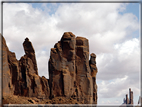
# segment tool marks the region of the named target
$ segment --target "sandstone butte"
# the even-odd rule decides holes
[[[28,38],[27,37],[23,43],[25,53],[26,54],[20,58],[22,59],[18,60],[17,60],[14,52],[9,51],[8,46],[7,48],[6,42],[3,36],[2,37],[2,46],[3,68],[3,88],[2,86],[3,92],[3,98],[7,95],[14,95],[28,97],[34,97],[38,99],[49,99],[51,100],[56,98],[57,97],[61,97],[67,99],[76,99],[77,102],[84,104],[97,104],[97,91],[96,76],[97,72],[96,61],[96,56],[93,52],[90,56],[90,61],[89,58],[89,46],[88,39],[87,39],[83,37],[75,37],[74,33],[69,32],[65,32],[62,37],[60,41],[54,45],[54,48],[51,48],[50,57],[48,64],[49,72],[49,79],[46,79],[43,75],[41,78],[38,74],[38,71],[35,52],[31,42],[30,42]],[[60,103],[55,101],[54,103]]]

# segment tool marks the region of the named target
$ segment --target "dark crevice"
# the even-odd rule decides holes
[[[60,82],[60,84],[62,91],[62,95],[64,95],[64,85],[63,76],[63,72],[61,72],[61,78],[60,78],[62,82],[61,84]],[[60,81],[60,80],[59,79],[59,81]]]
[[[44,84],[44,82],[41,77],[40,80],[42,87],[43,92],[45,88]]]
[[[22,78],[26,83],[26,68],[22,65],[21,70],[22,74]]]
[[[32,80],[31,83],[32,81],[31,88],[33,91],[33,93],[35,93],[35,89],[36,85],[35,82],[35,78],[34,76]]]

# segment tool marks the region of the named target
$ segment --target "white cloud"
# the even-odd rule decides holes
[[[103,54],[99,54],[99,55],[97,58],[98,71],[97,78],[98,81],[103,80],[102,82],[98,83],[98,90],[99,95],[98,95],[100,99],[103,98],[124,98],[127,93],[129,88],[132,88],[135,97],[136,95],[137,97],[134,98],[135,102],[138,98],[138,94],[139,96],[140,94],[140,43],[138,39],[134,38],[133,39],[124,41],[123,43],[114,45],[114,49],[112,53],[106,54],[108,53]]]
[[[125,95],[128,94],[129,96],[129,88],[131,88],[133,92],[134,100],[135,103],[133,104],[136,104],[139,96],[137,95],[140,95],[140,83],[137,81],[130,80],[133,78],[129,78],[129,77],[125,75],[123,78],[120,78],[114,79],[110,81],[103,81],[100,83],[98,83],[98,102],[100,101],[104,101],[106,102],[100,104],[119,104],[119,105],[123,103],[123,98],[125,98]],[[111,103],[109,103],[106,101],[104,100],[109,99],[110,99]]]
[[[50,49],[53,48],[55,43],[59,41],[64,32],[71,31],[77,36],[82,36],[88,38],[90,47],[90,53],[94,52],[97,56],[97,62],[98,72],[97,77],[98,87],[98,91],[99,103],[103,104],[101,99],[108,98],[110,100],[104,100],[104,103],[112,104],[112,100],[114,104],[120,104],[128,90],[130,86],[134,91],[135,95],[138,95],[139,86],[140,58],[140,47],[139,38],[132,38],[131,34],[139,29],[139,23],[137,17],[131,13],[120,14],[119,12],[123,12],[128,4],[117,3],[113,4],[112,3],[102,4],[95,3],[93,4],[89,3],[85,3],[65,4],[55,5],[56,9],[51,14],[51,8],[53,8],[54,4],[48,7],[48,5],[42,5],[44,9],[33,8],[31,4],[21,3],[13,4],[9,4],[5,3],[4,6],[4,36],[7,42],[9,49],[15,52],[18,59],[24,55],[22,44],[25,38],[28,37],[32,43],[36,53],[36,57],[37,61],[39,74],[40,76],[45,75],[48,79],[48,60],[50,56]],[[114,100],[111,98],[120,98]]]
[[[101,3],[87,4],[83,3],[77,4],[77,3],[75,4],[65,4],[67,5],[62,4],[62,6],[60,6],[55,15],[57,17],[58,17],[59,22],[58,22],[57,26],[61,29],[74,31],[77,34],[85,36],[92,36],[92,34],[95,34],[99,32],[101,33],[108,30],[109,29],[113,28],[116,22],[116,18],[117,19],[119,15],[118,12],[118,8],[125,8],[125,5],[119,4],[106,4],[108,5]],[[105,18],[106,20],[103,19]],[[78,29],[73,29],[76,28]]]
[[[104,78],[111,79],[117,77],[119,77],[123,75],[128,75],[128,73],[139,73],[140,71],[140,43],[138,39],[134,38],[135,39],[129,40],[128,41],[121,43],[123,44],[118,44],[114,45],[114,49],[115,48],[112,53],[108,53],[100,54],[98,55],[97,60],[98,68],[100,72],[99,73],[98,71],[98,79],[99,77],[100,76],[100,79],[106,79]],[[107,75],[102,75],[104,74],[110,74],[112,75],[105,76]],[[114,73],[116,74],[113,75],[113,73]],[[101,76],[102,76],[104,77],[101,78]],[[99,74],[100,73],[100,75]]]
[[[119,50],[118,54],[120,55],[118,56],[123,56],[123,58],[121,57],[119,57],[120,61],[125,60],[129,57],[138,54],[136,55],[140,55],[140,49],[139,44],[140,46],[140,41],[138,39],[134,38],[135,39],[132,39],[121,44],[116,44],[115,47],[118,51]]]

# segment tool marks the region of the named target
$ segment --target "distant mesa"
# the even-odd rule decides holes
[[[83,104],[97,104],[97,92],[96,75],[98,71],[96,65],[96,56],[93,52],[90,56],[90,61],[89,58],[89,46],[88,39],[81,37],[75,37],[74,33],[69,32],[65,32],[62,37],[60,41],[54,45],[54,48],[51,48],[50,57],[48,64],[49,72],[49,79],[47,79],[43,76],[44,77],[40,77],[38,74],[38,70],[35,52],[31,42],[30,42],[28,38],[27,37],[23,43],[25,53],[26,54],[20,58],[22,59],[18,60],[17,60],[15,56],[15,53],[9,51],[8,46],[7,48],[6,42],[3,36],[2,37],[2,46],[3,54],[2,52],[3,61],[3,98],[5,98],[4,96],[9,95],[15,95],[29,97],[34,97],[38,99],[51,99],[50,103],[70,103],[66,101],[69,99],[73,102],[70,102],[73,103],[77,102]],[[51,100],[58,98],[61,97],[61,100],[57,101],[56,99],[54,102]],[[65,102],[60,102],[64,99],[65,98]],[[27,101],[34,102],[33,100],[29,100]]]

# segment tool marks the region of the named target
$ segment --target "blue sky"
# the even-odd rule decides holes
[[[139,28],[139,3],[116,4],[87,4],[77,3],[73,4],[63,3],[24,3],[22,4],[18,3],[16,4],[4,4],[4,28],[3,30],[5,39],[10,50],[14,51],[18,60],[24,55],[22,44],[25,38],[27,37],[31,40],[33,45],[35,49],[38,67],[38,71],[40,76],[45,75],[48,79],[48,60],[50,56],[50,49],[53,48],[55,43],[59,41],[64,32],[70,31],[77,36],[81,36],[86,37],[89,41],[90,50],[90,54],[94,52],[97,56],[96,61],[97,59],[98,75],[97,73],[98,95],[98,104],[115,104],[120,105],[123,103],[123,99],[128,92],[131,87],[134,94],[134,100],[135,104],[137,104],[139,93],[140,95],[140,83],[139,79],[140,67],[140,51]]]
[[[48,8],[49,9],[48,13],[51,15],[55,13],[57,9],[60,4],[61,3],[32,3],[32,7],[35,8],[41,9],[43,11],[48,11],[46,9]],[[46,7],[46,8],[45,9],[45,7]]]
[[[138,19],[140,23],[140,10],[139,12],[140,8],[140,3],[129,3],[127,6],[126,10],[125,10],[122,12],[119,13],[122,14],[122,15],[126,13],[133,13],[135,16],[136,14],[136,16]],[[134,37],[140,38],[139,37],[139,30],[138,30],[132,33],[133,38]]]
[[[121,13],[120,11],[121,14],[128,13],[132,13],[137,16],[137,17],[139,21],[139,16],[140,12],[139,14],[140,10],[139,12],[140,6],[140,4],[138,3],[128,3],[126,10],[125,10]]]
[[[33,8],[43,9],[42,10],[44,11],[45,10],[43,4],[47,6],[45,7],[47,7],[52,11],[48,12],[51,14],[50,15],[55,13],[55,12],[61,3],[35,3],[31,3]],[[140,3],[126,3],[128,4],[126,10],[125,9],[122,13],[121,11],[120,14],[128,13],[132,13],[137,16],[138,20],[139,20],[139,13],[140,15],[139,11],[140,13],[139,9],[140,7]],[[54,6],[52,5],[54,4]]]

